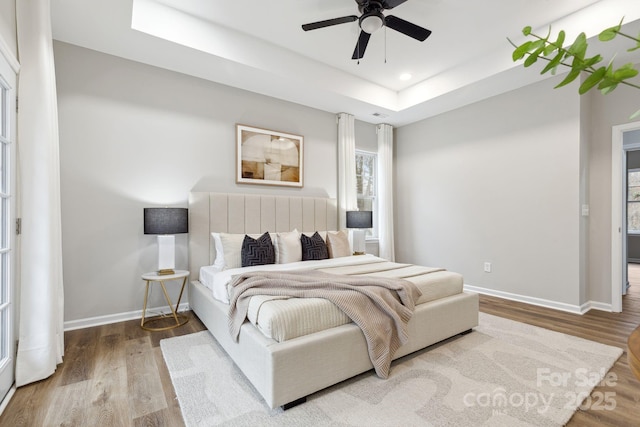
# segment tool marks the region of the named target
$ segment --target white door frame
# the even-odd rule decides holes
[[[612,205],[611,228],[611,308],[613,312],[622,312],[622,288],[625,284],[623,282],[625,265],[627,258],[625,253],[626,249],[626,226],[625,209],[623,209],[623,204],[626,198],[625,194],[626,188],[626,152],[623,143],[623,132],[640,129],[640,121],[627,124],[612,126],[612,184],[611,201]]]
[[[7,216],[1,226],[6,227],[3,231],[8,235],[5,249],[9,248],[9,252],[4,251],[3,256],[8,258],[6,268],[3,272],[8,289],[4,289],[6,295],[2,310],[6,312],[6,317],[3,325],[2,338],[6,347],[6,356],[0,363],[0,413],[4,410],[15,389],[15,344],[17,336],[16,321],[15,271],[16,261],[15,247],[16,239],[13,226],[16,210],[16,175],[15,171],[16,137],[16,112],[17,76],[19,68],[19,64],[8,48],[4,39],[0,35],[0,78],[3,88],[7,90],[4,108],[0,110],[4,113],[7,127],[4,134],[5,153],[8,157],[5,158],[4,171],[7,187],[1,190],[7,191],[1,197],[7,205],[4,212]]]

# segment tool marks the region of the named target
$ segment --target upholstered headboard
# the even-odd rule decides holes
[[[192,192],[189,196],[189,267],[192,280],[198,280],[200,267],[213,264],[215,257],[215,250],[211,233],[216,232],[255,234],[266,232],[284,232],[296,229],[300,231],[337,230],[337,203],[335,199],[324,198],[239,194],[229,193]]]

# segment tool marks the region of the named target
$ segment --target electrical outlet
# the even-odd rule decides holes
[[[492,268],[492,266],[490,262],[485,262],[484,265],[484,272],[490,273]]]

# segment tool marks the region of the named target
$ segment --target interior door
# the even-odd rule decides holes
[[[13,300],[15,285],[14,267],[15,263],[15,171],[14,167],[15,151],[16,95],[16,74],[4,57],[0,53],[0,401],[2,401],[14,383],[15,341],[14,305]]]

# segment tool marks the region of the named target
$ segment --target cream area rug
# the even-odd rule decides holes
[[[179,402],[185,423],[188,427],[223,426],[552,426],[565,424],[578,407],[590,404],[590,390],[603,381],[616,381],[608,371],[622,353],[621,349],[494,316],[480,313],[480,324],[471,334],[456,337],[395,361],[389,379],[383,380],[370,371],[309,396],[306,403],[285,411],[268,407],[208,331],[162,340],[160,344]],[[605,400],[597,400],[604,411],[614,403],[615,396],[607,396]]]

